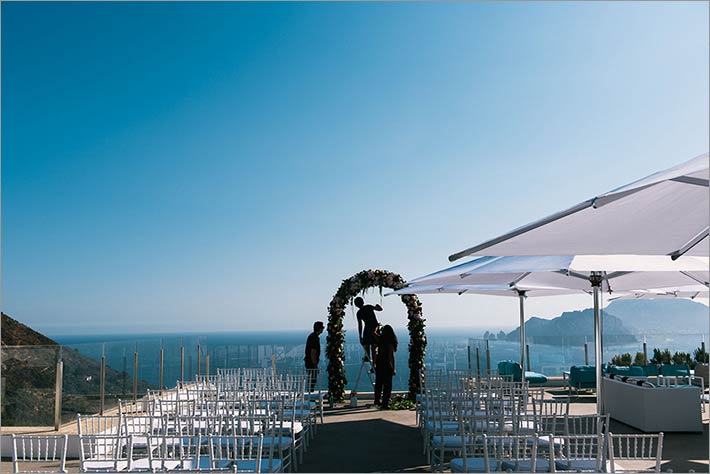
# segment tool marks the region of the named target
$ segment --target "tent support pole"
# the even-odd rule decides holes
[[[602,349],[600,315],[600,305],[601,277],[593,274],[590,279],[593,291],[594,309],[594,325],[595,347],[595,362],[596,384],[596,392],[597,400],[596,402],[597,414],[603,414],[602,385]]]
[[[524,382],[525,360],[525,328],[524,324],[525,322],[524,303],[526,295],[526,291],[517,290],[519,298],[519,306],[520,328],[520,350],[521,354],[520,359],[521,368],[523,372],[522,377]]]

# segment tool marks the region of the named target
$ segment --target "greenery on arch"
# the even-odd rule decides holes
[[[406,282],[400,275],[385,270],[364,270],[343,281],[330,303],[328,310],[327,340],[326,353],[328,360],[328,388],[331,399],[335,401],[342,401],[344,397],[345,386],[347,382],[344,367],[345,356],[344,351],[345,331],[343,327],[343,319],[345,315],[345,308],[347,304],[352,304],[355,297],[370,288],[378,287],[381,293],[383,288],[389,288],[395,290],[404,287]],[[422,306],[416,295],[402,295],[401,299],[407,308],[408,318],[407,327],[410,335],[409,350],[409,390],[408,397],[413,400],[416,395],[420,390],[420,373],[424,366],[424,359],[427,340],[424,332],[425,324],[422,311]]]

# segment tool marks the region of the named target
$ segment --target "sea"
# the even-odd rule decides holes
[[[63,346],[97,360],[104,357],[107,366],[120,372],[130,382],[134,375],[153,388],[169,388],[175,386],[178,380],[191,380],[198,374],[215,374],[218,368],[247,367],[275,367],[277,371],[288,371],[302,367],[305,349],[306,331],[246,331],[200,334],[193,333],[171,334],[128,334],[58,335],[50,336]],[[427,328],[426,368],[435,369],[464,370],[479,373],[496,368],[497,362],[503,360],[521,360],[519,341],[497,340],[497,333],[486,328]],[[573,365],[594,364],[594,341],[582,345],[577,338],[574,343],[567,343],[562,339],[554,344],[529,342],[528,346],[527,369],[553,376],[559,375]],[[614,354],[643,352],[644,337],[649,359],[654,347],[691,353],[704,342],[704,334],[661,334],[638,336],[636,342],[603,347],[604,360],[609,361]],[[363,350],[358,341],[356,330],[347,330],[345,352],[346,390],[371,391],[368,385],[372,383],[366,367],[362,369]],[[408,334],[405,329],[397,331],[399,346],[396,356],[397,373],[393,380],[393,390],[407,390],[409,374],[408,365]],[[324,332],[321,336],[321,388],[327,388],[325,349],[327,336]],[[160,367],[161,353],[163,362],[162,379]],[[87,379],[97,374],[86,374]]]

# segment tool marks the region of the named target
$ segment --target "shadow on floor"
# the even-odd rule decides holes
[[[370,419],[327,423],[319,426],[316,436],[304,457],[304,463],[299,467],[299,471],[308,473],[335,472],[425,472],[429,469],[425,457],[422,453],[422,444],[420,431],[416,428],[381,419]]]
[[[683,433],[673,432],[664,434],[663,447],[663,459],[660,471],[665,472],[670,469],[674,472],[689,472],[693,470],[697,472],[709,472],[709,426],[706,421],[703,425],[703,433]],[[643,432],[637,429],[613,419],[610,422],[609,432],[620,434],[625,433],[637,434]]]

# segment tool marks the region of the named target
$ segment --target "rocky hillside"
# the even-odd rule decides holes
[[[582,345],[585,341],[592,342],[594,339],[593,312],[592,308],[579,311],[565,312],[558,317],[550,320],[534,317],[525,322],[526,338],[534,343],[552,345]],[[630,343],[638,340],[617,316],[605,310],[602,319],[602,328],[605,341],[613,343]],[[517,328],[508,334],[506,338],[511,341],[519,341],[519,328]]]
[[[611,302],[605,310],[615,315],[629,328],[638,334],[660,334],[707,333],[710,313],[710,308],[702,303],[687,299],[677,298],[678,299],[632,300],[619,300]]]
[[[0,331],[0,342],[2,346],[19,346],[28,345],[32,346],[41,345],[58,345],[55,341],[37,332],[25,325],[1,312]]]
[[[7,426],[46,426],[54,424],[54,404],[57,360],[61,357],[64,366],[62,412],[63,421],[69,421],[78,413],[96,413],[99,409],[100,379],[100,361],[87,357],[72,349],[60,346],[54,341],[3,313],[1,322],[2,370],[2,425]],[[132,397],[132,375],[106,367],[105,399],[107,408],[118,399]],[[143,395],[148,387],[145,382],[138,381],[138,393]]]
[[[630,300],[619,300],[611,302],[602,312],[603,339],[610,343],[627,343],[638,342],[638,335],[647,334],[661,334],[665,335],[706,333],[710,316],[710,308],[701,303],[685,299]],[[532,317],[525,323],[526,337],[535,343],[555,345],[577,345],[594,340],[593,325],[593,310],[589,308],[581,311],[566,312],[555,318],[549,320],[536,317]],[[505,336],[508,341],[519,341],[519,327]]]

